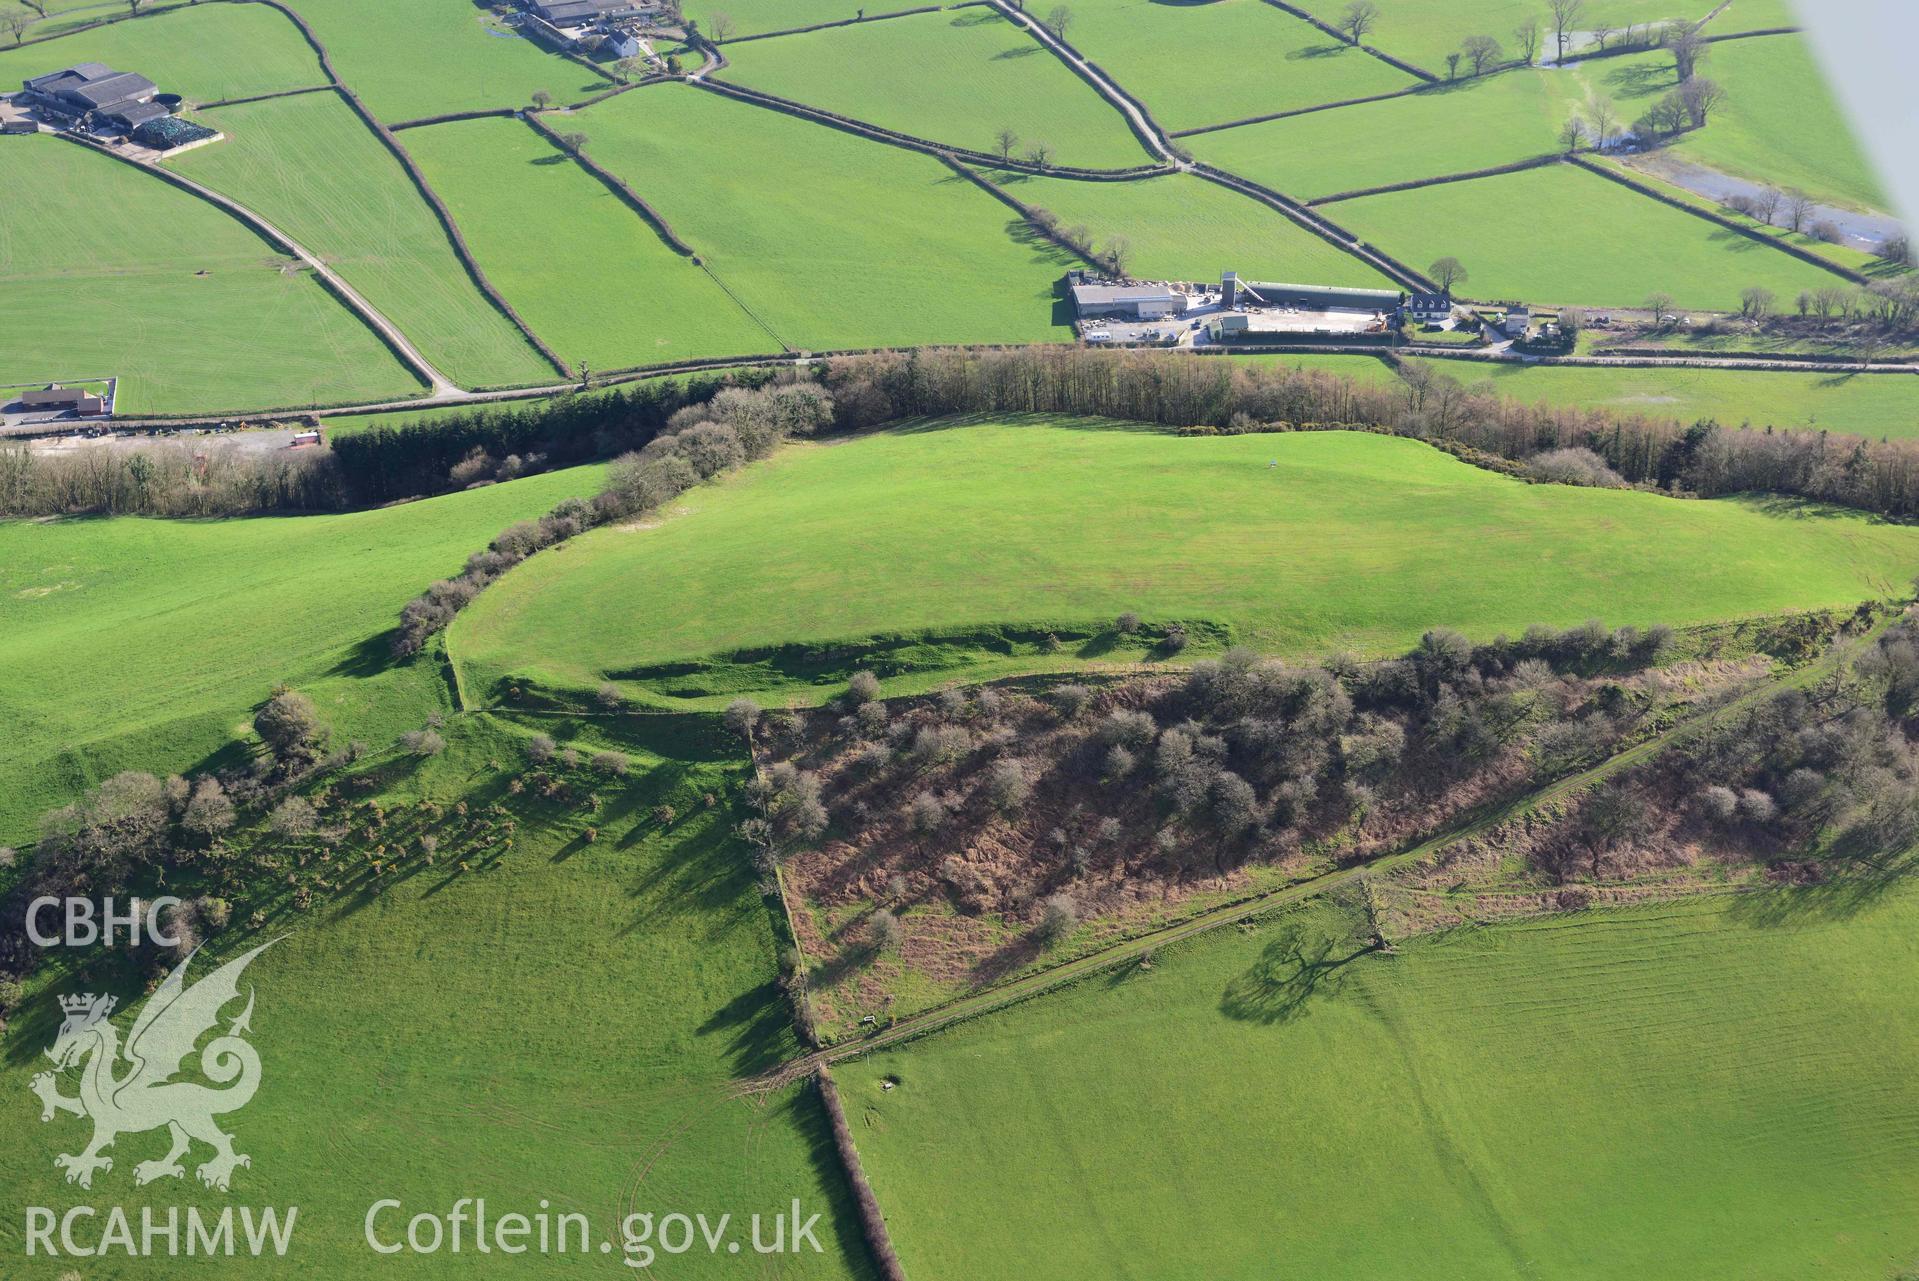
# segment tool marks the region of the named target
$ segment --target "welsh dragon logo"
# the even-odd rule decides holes
[[[140,1162],[133,1168],[136,1185],[185,1176],[181,1161],[196,1140],[213,1148],[213,1156],[195,1170],[201,1183],[225,1192],[236,1167],[252,1165],[214,1121],[217,1116],[239,1110],[255,1095],[261,1079],[261,1062],[246,1037],[254,1005],[250,989],[244,1010],[198,1053],[199,1072],[217,1088],[177,1079],[204,1034],[218,1026],[221,1010],[238,997],[241,975],[270,942],[248,952],[187,987],[185,980],[190,954],[155,991],[136,1016],[123,1049],[110,1018],[117,998],[92,994],[61,997],[64,1022],[48,1054],[60,1073],[80,1065],[78,1097],[60,1095],[56,1072],[41,1072],[29,1084],[43,1104],[43,1123],[63,1112],[92,1120],[95,1134],[82,1152],[53,1159],[68,1181],[90,1189],[95,1171],[112,1171],[114,1161],[102,1153],[121,1136],[166,1127],[172,1144],[164,1158]]]

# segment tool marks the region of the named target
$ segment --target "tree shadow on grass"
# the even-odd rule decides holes
[[[1002,51],[992,56],[994,61],[1024,58],[1046,52],[1040,45],[1034,44],[1033,45],[1011,48]]]
[[[696,1035],[703,1037],[724,1037],[724,1050],[732,1070],[741,1076],[766,1069],[783,1057],[791,1042],[790,1025],[777,983],[770,980],[752,989],[742,992],[716,1011],[697,1028]]]
[[[1919,849],[1909,848],[1892,852],[1868,850],[1854,838],[1842,837],[1833,850],[1839,857],[1828,878],[1818,884],[1777,888],[1734,898],[1731,910],[1732,918],[1747,925],[1772,928],[1842,921],[1871,907],[1919,870]]]
[[[1676,72],[1672,66],[1663,62],[1621,62],[1609,69],[1603,80],[1614,97],[1630,99],[1649,97],[1676,88]]]
[[[394,656],[393,642],[399,628],[391,628],[360,640],[324,674],[329,677],[336,676],[365,680],[402,666],[402,661]]]
[[[1379,949],[1375,942],[1354,947],[1352,939],[1330,935],[1301,924],[1288,925],[1263,951],[1257,963],[1228,983],[1219,1002],[1222,1013],[1238,1021],[1280,1025],[1301,1016],[1314,996],[1333,997],[1344,985],[1350,973],[1346,967]]]
[[[1288,52],[1285,56],[1287,61],[1320,60],[1337,56],[1348,51],[1352,47],[1340,44],[1316,45],[1305,46]]]
[[[969,976],[974,986],[987,986],[1022,970],[1037,960],[1046,949],[1046,945],[1033,933],[1025,933],[1011,939],[974,965]]]
[[[1912,523],[1880,513],[1871,513],[1814,500],[1774,494],[1736,494],[1712,501],[1732,503],[1777,519],[1806,520],[1855,521],[1873,525],[1907,524]]]

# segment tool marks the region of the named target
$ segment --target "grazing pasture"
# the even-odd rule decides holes
[[[1539,303],[1609,307],[1639,306],[1654,293],[1668,293],[1681,308],[1737,310],[1743,288],[1762,285],[1783,298],[1840,283],[1838,278],[1770,247],[1654,201],[1606,179],[1568,164],[1435,187],[1361,198],[1325,207],[1329,216],[1401,260],[1419,264],[1454,255],[1469,269],[1464,295],[1488,299],[1522,298]]]
[[[1223,270],[1237,270],[1248,279],[1388,288],[1393,285],[1374,268],[1256,201],[1202,179],[1182,174],[1124,183],[1088,182],[996,172],[987,175],[1021,202],[1055,212],[1064,227],[1086,226],[1098,251],[1104,252],[1117,237],[1126,240],[1128,252],[1127,268],[1134,276],[1216,282]]]
[[[445,681],[430,659],[394,666],[384,638],[402,604],[435,579],[458,571],[465,557],[514,520],[539,516],[564,497],[591,495],[601,473],[582,467],[365,513],[212,521],[169,521],[126,517],[46,523],[0,523],[0,668],[37,676],[0,687],[0,717],[10,729],[0,742],[0,845],[29,840],[32,817],[118,769],[183,770],[251,735],[245,728],[254,708],[282,681],[310,692],[340,741],[389,738],[447,702]]]
[[[714,15],[724,15],[734,29],[733,34],[744,36],[811,26],[820,23],[854,19],[863,9],[871,18],[920,6],[907,0],[863,6],[855,0],[697,0],[683,7],[684,14],[698,22],[703,30],[712,32]]]
[[[1281,353],[1269,353],[1231,357],[1234,359],[1291,370],[1319,371],[1338,376],[1351,378],[1363,383],[1393,385],[1399,383],[1399,375],[1390,363],[1380,357],[1353,354]]]
[[[1521,70],[1469,80],[1412,95],[1250,125],[1192,137],[1184,143],[1202,160],[1303,199],[1488,168],[1561,151],[1558,134],[1578,95],[1567,73]]]
[[[459,717],[445,726],[446,753],[425,761],[381,755],[357,771],[378,789],[342,788],[331,812],[366,822],[370,798],[386,818],[380,849],[406,869],[376,880],[342,868],[304,911],[275,877],[237,894],[232,919],[189,973],[196,978],[245,949],[278,937],[245,974],[256,1001],[248,1038],[261,1057],[261,1087],[248,1106],[222,1120],[252,1164],[235,1172],[231,1197],[240,1204],[300,1207],[288,1259],[196,1258],[193,1272],[210,1277],[363,1276],[380,1270],[364,1235],[370,1206],[394,1197],[374,1222],[379,1240],[400,1241],[413,1214],[447,1215],[458,1197],[484,1198],[489,1223],[506,1214],[579,1213],[590,1219],[586,1245],[500,1257],[477,1255],[469,1218],[461,1250],[405,1260],[411,1276],[580,1277],[646,1259],[621,1254],[623,1217],[637,1212],[731,1216],[717,1254],[655,1255],[652,1272],[712,1278],[764,1274],[725,1251],[728,1237],[752,1263],[750,1218],[786,1214],[797,1197],[819,1243],[778,1256],[777,1275],[799,1281],[846,1281],[871,1275],[817,1093],[803,1085],[762,1097],[733,1097],[731,1082],[799,1050],[776,981],[774,919],[757,891],[751,861],[731,835],[732,809],[704,810],[702,792],[732,793],[745,770],[696,736],[539,724],[583,751],[620,750],[632,763],[623,779],[583,766],[562,773],[601,797],[599,810],[509,792],[509,780],[525,771],[530,728]],[[138,1224],[142,1208],[189,1202],[218,1213],[227,1197],[202,1192],[192,1174],[138,1189],[131,1166],[165,1151],[165,1134],[123,1134],[91,1192],[64,1184],[52,1156],[70,1149],[85,1123],[70,1116],[43,1126],[37,1107],[15,1106],[0,1121],[0,1140],[10,1155],[0,1186],[16,1202],[60,1208],[111,1195]],[[23,1099],[59,1024],[52,990],[41,992],[13,1023],[0,1088]],[[110,990],[137,1002],[144,975],[108,954],[85,976],[52,972],[56,990]],[[152,1263],[112,1258],[87,1265],[88,1277],[151,1277]],[[514,823],[510,838],[473,841],[468,812]],[[670,801],[688,816],[665,831],[649,811]],[[312,884],[315,846],[308,841],[300,881]],[[23,1250],[15,1222],[0,1230],[8,1249]],[[372,847],[348,842],[354,864],[364,867]],[[256,931],[244,924],[257,906],[269,921]]]
[[[31,323],[8,323],[0,348],[0,384],[119,376],[119,411],[156,413],[258,409],[409,396],[422,388],[368,328],[320,285],[309,270],[283,258],[229,214],[120,162],[52,136],[6,138],[0,153],[0,188],[8,192],[6,215],[0,219],[0,291],[10,317],[31,317]]]
[[[1674,149],[1680,156],[1732,175],[1771,185],[1801,188],[1825,203],[1870,210],[1888,210],[1891,203],[1855,137],[1802,36],[1768,36],[1716,43],[1699,71],[1724,86],[1727,97],[1705,128],[1682,139]]]
[[[563,358],[601,370],[677,360],[778,351],[778,344],[735,303],[704,270],[666,246],[652,227],[607,187],[526,125],[516,120],[484,119],[410,131],[409,147],[454,216],[489,277],[527,321]]]
[[[32,24],[25,32],[26,39],[47,37],[76,26],[96,21],[110,11],[103,0],[46,0],[43,6],[46,12],[44,17],[23,0],[0,0],[0,21],[17,14]]]
[[[1013,153],[1022,156],[1038,141],[1049,145],[1054,163],[1093,168],[1126,168],[1152,160],[1120,113],[1032,36],[988,7],[919,15],[737,45],[727,51],[731,64],[719,78],[905,133],[982,152],[995,152],[998,132],[1008,128],[1022,140]]]
[[[930,157],[864,141],[844,133],[683,85],[659,85],[622,95],[571,118],[568,125],[587,134],[594,159],[627,181],[663,215],[752,313],[794,348],[829,349],[893,344],[1048,341],[1067,335],[1054,286],[1072,260],[1025,228],[1011,210]]]
[[[1286,1274],[1342,1281],[1391,1276],[1742,1281],[1755,1277],[1892,1277],[1913,1258],[1909,1206],[1919,1193],[1919,1155],[1902,1137],[1919,1128],[1919,1100],[1908,1069],[1919,1056],[1919,895],[1890,886],[1879,899],[1835,887],[1686,902],[1449,932],[1374,955],[1330,907],[1277,916],[1158,953],[1150,969],[1131,967],[835,1069],[864,1161],[909,1275],[1063,1279],[1099,1275],[1265,1277],[1284,1259]]]
[[[295,0],[294,5],[328,48],[335,70],[383,122],[390,123],[453,112],[529,105],[533,92],[545,90],[561,103],[579,100],[613,87],[610,81],[505,28],[487,7],[460,0]]]
[[[1313,25],[1257,0],[1217,0],[1202,4],[1163,3],[1159,0],[1086,0],[1073,6],[1066,40],[1143,102],[1165,128],[1175,130],[1393,91],[1418,83],[1416,79],[1358,50],[1348,48]]]
[[[1919,378],[1909,374],[1862,374],[1839,371],[1765,372],[1679,367],[1620,368],[1470,364],[1456,361],[1434,361],[1432,368],[1468,384],[1488,383],[1503,397],[1527,402],[1542,401],[1687,422],[1710,418],[1729,428],[1749,425],[1756,429],[1827,430],[1873,437],[1919,438]]]
[[[87,60],[147,76],[164,92],[178,93],[193,103],[260,94],[326,83],[316,57],[295,26],[281,14],[263,5],[219,3],[171,10],[68,35],[50,42],[0,50],[0,86],[17,91],[20,80]],[[125,11],[123,5],[95,16]]]
[[[1401,652],[1429,627],[1448,625],[1484,639],[1538,622],[1688,623],[1855,602],[1901,591],[1919,560],[1919,531],[1843,514],[1801,520],[1808,510],[1764,501],[1679,502],[1645,493],[1530,485],[1473,468],[1414,441],[1344,432],[1186,439],[1143,427],[1034,418],[987,424],[937,420],[830,445],[800,445],[688,496],[650,527],[604,529],[514,569],[462,614],[449,635],[471,691],[491,690],[504,674],[580,688],[634,672],[632,688],[690,689],[665,664],[761,646],[805,646],[884,634],[974,635],[987,628],[1098,627],[1127,609],[1151,619],[1206,621],[1230,628],[1234,639],[1281,655]],[[1017,657],[985,646],[927,678],[1076,666],[1073,652]],[[822,698],[837,691],[743,664],[738,678],[786,698]]]
[[[230,135],[225,142],[192,150],[169,162],[179,172],[240,201],[323,257],[377,308],[394,322],[442,372],[463,386],[509,385],[550,379],[556,375],[507,318],[484,298],[458,259],[446,233],[401,166],[343,100],[331,93],[262,101],[203,113],[206,120]]]
[[[1733,0],[1707,28],[1708,35],[1722,36],[1733,33],[1799,25],[1801,20],[1793,0]]]

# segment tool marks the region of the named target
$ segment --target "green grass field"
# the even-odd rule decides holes
[[[652,228],[608,188],[520,121],[487,119],[411,131],[408,145],[452,213],[489,277],[542,338],[569,360],[607,369],[717,356],[777,352],[779,346],[703,270],[667,247]],[[530,227],[551,227],[551,235],[528,235]]]
[[[1468,80],[1425,93],[1230,129],[1193,137],[1185,144],[1204,161],[1303,199],[1488,168],[1562,150],[1557,137],[1574,100],[1576,83],[1567,73],[1522,70]]]
[[[1151,158],[1119,113],[1032,36],[989,8],[971,8],[953,12],[938,12],[738,45],[727,52],[732,65],[719,78],[919,137],[990,153],[1001,128],[1009,128],[1022,139],[1018,155],[1038,140],[1050,145],[1054,163],[1097,168],[1122,168],[1147,163]]]
[[[210,521],[166,521],[126,518],[0,524],[0,666],[38,677],[6,683],[0,710],[10,731],[0,743],[0,844],[30,836],[33,817],[117,769],[184,770],[233,743],[276,682],[308,689],[341,737],[388,738],[448,700],[444,675],[430,659],[394,667],[384,638],[402,604],[515,520],[541,515],[563,497],[593,493],[600,473],[586,467],[380,510],[340,515]]]
[[[1705,128],[1682,139],[1676,149],[1680,156],[1729,174],[1782,187],[1799,187],[1826,203],[1875,210],[1888,210],[1891,205],[1802,36],[1770,36],[1716,43],[1699,71],[1723,85],[1727,98]]]
[[[798,1051],[777,985],[772,920],[723,810],[700,811],[701,790],[733,791],[744,766],[657,731],[626,737],[602,727],[572,740],[582,747],[617,746],[635,760],[629,779],[599,778],[600,813],[507,794],[507,779],[522,770],[528,730],[476,717],[451,721],[443,758],[377,770],[388,784],[372,794],[393,818],[390,832],[441,831],[441,860],[388,879],[377,894],[360,888],[361,873],[340,868],[342,888],[300,913],[263,886],[271,923],[248,937],[245,898],[217,944],[221,957],[284,934],[246,973],[256,999],[251,1038],[262,1060],[262,1086],[250,1105],[222,1119],[253,1164],[236,1172],[230,1195],[168,1180],[136,1190],[131,1166],[164,1150],[164,1135],[123,1133],[91,1192],[63,1184],[51,1158],[80,1144],[85,1124],[69,1116],[43,1126],[26,1086],[53,1034],[49,991],[8,1029],[0,1085],[17,1103],[0,1118],[0,1141],[11,1155],[0,1184],[12,1203],[58,1208],[113,1200],[139,1222],[139,1206],[299,1206],[297,1229],[287,1259],[193,1259],[193,1272],[211,1277],[604,1276],[624,1260],[596,1252],[627,1213],[733,1215],[735,1239],[750,1242],[748,1216],[786,1210],[794,1197],[816,1214],[822,1253],[660,1255],[647,1275],[717,1278],[747,1275],[844,1281],[870,1275],[817,1095],[805,1087],[760,1098],[729,1098],[731,1080]],[[578,1212],[591,1219],[590,1254],[475,1254],[470,1223],[461,1255],[378,1257],[363,1239],[368,1208],[383,1197],[404,1203],[377,1221],[383,1239],[401,1239],[411,1214],[446,1214],[458,1197],[486,1197],[489,1215]],[[18,1214],[0,1225],[10,1276],[51,1280],[79,1262],[90,1279],[150,1277],[168,1264],[125,1259],[26,1261]],[[519,826],[510,849],[455,854],[456,806],[503,804]],[[669,797],[690,815],[668,833],[646,815]],[[53,974],[58,991],[95,990],[109,956],[89,982]],[[423,799],[445,808],[444,823],[419,817]]]
[[[1483,639],[1539,622],[1686,623],[1853,602],[1901,591],[1919,562],[1919,531],[1767,501],[1676,502],[1650,494],[1527,485],[1475,469],[1412,441],[1345,433],[1191,439],[1109,425],[1032,420],[980,426],[938,422],[825,446],[800,446],[690,495],[654,528],[604,530],[514,570],[458,619],[449,635],[470,691],[490,691],[505,674],[590,689],[611,673],[747,648],[925,630],[956,635],[995,625],[1099,625],[1129,608],[1149,619],[1213,620],[1260,649],[1291,655],[1400,652],[1430,626],[1451,625]],[[1006,656],[985,649],[950,661],[971,672],[1072,666],[1074,654]],[[834,692],[754,666],[737,677],[791,698],[822,697]],[[654,684],[684,690],[664,671]]]
[[[1129,244],[1128,269],[1134,276],[1216,282],[1223,270],[1237,270],[1247,279],[1391,288],[1393,284],[1365,262],[1337,248],[1278,213],[1235,192],[1187,174],[1126,183],[1088,182],[996,172],[987,175],[1025,204],[1052,210],[1064,226],[1085,225],[1102,251],[1117,236]]]
[[[1376,29],[1366,38],[1369,44],[1439,75],[1446,74],[1446,55],[1459,50],[1466,37],[1486,34],[1500,41],[1507,59],[1518,59],[1523,51],[1515,32],[1522,23],[1537,19],[1541,28],[1540,57],[1553,53],[1548,0],[1475,0],[1468,6],[1452,0],[1390,0],[1379,6],[1381,13]],[[1627,24],[1679,18],[1699,19],[1717,0],[1586,0],[1576,29],[1589,31],[1603,22],[1617,30]],[[1346,6],[1343,0],[1297,0],[1299,7],[1337,26]]]
[[[1716,18],[1707,30],[1710,35],[1724,35],[1732,33],[1799,25],[1801,19],[1792,0],[1733,0],[1726,11]]]
[[[331,93],[256,102],[202,114],[229,136],[224,142],[190,151],[169,163],[181,173],[237,199],[323,257],[406,334],[441,371],[463,386],[507,385],[548,380],[556,375],[508,319],[489,304],[465,271],[439,222],[398,163],[344,101]]]
[[[1704,418],[1717,419],[1723,426],[1834,431],[1889,438],[1919,438],[1919,378],[1909,374],[1781,373],[1689,368],[1610,368],[1463,364],[1433,361],[1434,368],[1468,384],[1488,382],[1504,397],[1524,401],[1542,401],[1690,422]]]
[[[32,24],[24,33],[26,39],[43,38],[56,34],[63,30],[108,16],[117,16],[118,6],[103,0],[46,0],[44,17],[22,0],[0,0],[0,21],[18,14]]]
[[[1145,104],[1165,128],[1175,130],[1399,90],[1418,81],[1359,50],[1349,49],[1306,22],[1256,0],[1218,0],[1203,4],[1175,4],[1149,0],[1089,0],[1072,6],[1067,41]]]
[[[864,1161],[910,1275],[1022,1278],[1107,1276],[1304,1277],[1340,1281],[1402,1276],[1674,1281],[1890,1278],[1914,1259],[1909,1205],[1919,1192],[1919,1094],[1911,1083],[1919,1012],[1919,897],[1898,889],[1850,914],[1804,891],[1679,904],[1474,930],[1404,943],[1396,956],[1363,955],[1318,912],[1285,916],[1160,953],[1151,971],[1126,970],[836,1069]]]
[[[699,22],[704,30],[711,31],[713,14],[724,14],[731,22],[737,35],[750,35],[809,26],[819,23],[852,19],[863,10],[875,16],[919,6],[905,3],[862,6],[854,0],[708,0],[684,6],[685,14]]]
[[[685,86],[661,85],[622,95],[572,118],[571,125],[588,135],[593,156],[652,203],[746,306],[792,347],[818,349],[932,342],[1019,342],[1056,340],[1066,335],[1053,287],[1072,261],[1024,228],[1012,211],[929,157],[873,144],[830,129]],[[715,154],[729,158],[723,167],[708,163]]]
[[[407,396],[422,389],[363,323],[322,288],[309,270],[295,269],[248,229],[213,206],[122,163],[44,135],[9,139],[0,152],[0,185],[9,193],[7,215],[0,222],[0,290],[9,314],[32,317],[31,324],[9,324],[0,352],[0,383],[120,377],[119,412],[232,411]]]
[[[389,123],[466,110],[527,106],[534,91],[546,90],[560,103],[576,101],[613,87],[608,80],[504,29],[487,8],[460,0],[417,0],[399,5],[388,0],[298,0],[297,8],[327,46],[337,74],[358,93],[380,120]]]
[[[322,84],[326,79],[311,48],[286,17],[260,4],[221,4],[180,8],[65,36],[56,41],[0,51],[0,84],[18,90],[20,80],[87,60],[146,75],[164,92],[178,93],[192,102],[204,102]],[[123,4],[97,15],[126,12]]]
[[[1257,366],[1270,366],[1292,370],[1318,371],[1355,379],[1361,382],[1385,385],[1398,385],[1400,381],[1397,371],[1382,358],[1364,355],[1269,353],[1231,357],[1236,361],[1245,361]]]
[[[1458,257],[1471,273],[1462,293],[1484,299],[1524,298],[1540,304],[1639,307],[1654,292],[1668,293],[1680,307],[1736,310],[1744,287],[1765,286],[1783,298],[1839,283],[1839,278],[1757,242],[1661,204],[1599,176],[1566,164],[1436,187],[1342,201],[1323,209],[1329,217],[1404,261],[1422,265],[1444,256]]]

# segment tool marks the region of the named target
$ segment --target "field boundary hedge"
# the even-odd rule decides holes
[[[1402,286],[1421,292],[1439,292],[1437,285],[1425,276],[1374,247],[1339,225],[1281,194],[1256,182],[1197,161],[1189,171],[1198,176],[1256,199],[1288,217],[1305,229],[1373,266]]]
[[[1264,0],[1268,5],[1309,23],[1348,47],[1355,47],[1394,68],[1428,83],[1438,83],[1440,79],[1437,75],[1413,64],[1386,53],[1368,44],[1354,44],[1348,41],[1344,33],[1310,13],[1282,0]]]
[[[814,1073],[818,1089],[827,1114],[843,1170],[852,1189],[868,1245],[884,1281],[907,1281],[903,1268],[891,1241],[882,1208],[865,1174],[837,1088],[826,1065],[822,1062]]]
[[[305,87],[194,104],[196,109],[209,110],[330,91],[337,87],[331,83]]]
[[[1155,164],[1120,170],[1102,170],[1065,166],[1040,167],[1021,160],[1002,160],[996,156],[921,138],[709,76],[687,82],[697,87],[784,114],[831,127],[864,138],[935,157],[951,153],[982,165],[1018,171],[1040,176],[1072,178],[1096,181],[1133,181],[1171,172],[1165,165]]]
[[[448,113],[398,122],[387,126],[390,131],[396,132],[435,125],[490,118],[509,118],[521,114],[516,108],[484,108]]]
[[[1091,254],[1069,241],[1054,228],[1049,227],[1036,217],[1035,211],[989,179],[962,164],[954,157],[947,155],[940,158],[953,171],[1016,212],[1034,232],[1042,236],[1061,249],[1093,267],[1103,266]]]
[[[1420,94],[1432,90],[1435,85],[1419,84],[1393,91],[1304,107],[1266,113],[1172,132],[1168,137],[1179,139],[1348,107],[1386,101]]]
[[[303,271],[309,272],[325,292],[366,327],[408,373],[430,391],[434,385],[433,373],[422,359],[409,352],[380,327],[368,313],[370,302],[364,304],[351,297],[324,272],[316,271],[306,261],[299,246],[243,204],[158,165],[146,165],[132,159],[80,132],[61,130],[56,136],[75,142],[147,176],[151,176],[221,211],[246,227],[277,252],[299,262]]]
[[[1606,166],[1577,155],[1565,157],[1565,162],[1599,175],[1650,198],[1736,233],[1757,243],[1769,246],[1862,287],[1873,283],[1865,275],[1840,265],[1820,255],[1743,225],[1733,219],[1668,194]]]
[[[963,3],[947,6],[933,4],[872,15],[868,17],[834,20],[793,28],[728,37],[723,43],[729,45],[809,33],[837,28],[860,25],[883,20],[939,12],[949,7],[955,9],[985,5],[987,0],[964,0]]]
[[[1323,205],[1371,196],[1463,182],[1520,172],[1560,162],[1561,158],[1558,154],[1543,154],[1503,165],[1362,189],[1358,189],[1315,198],[1304,202],[1307,207],[1314,208]]]
[[[698,261],[697,252],[679,236],[667,220],[624,181],[599,165],[581,150],[571,147],[535,113],[525,113],[521,118],[564,156],[569,157],[586,172],[597,179],[646,221],[664,243],[677,254]]]
[[[296,26],[318,57],[323,71],[332,81],[335,90],[400,163],[415,188],[434,213],[472,281],[486,299],[522,333],[532,347],[564,377],[572,377],[576,372],[541,339],[491,282],[472,253],[449,210],[425,178],[406,148],[371,112],[353,90],[340,80],[324,43],[296,10],[280,0],[241,0],[245,3],[261,3],[283,14]]]
[[[1842,367],[1848,372],[1882,374],[1911,374],[1911,361],[1887,361],[1867,362],[1854,357],[1831,353],[1771,353],[1740,351],[1700,353],[1709,363],[1694,367],[1706,367],[1738,361],[1769,362],[1788,362],[1818,368]],[[1593,355],[1624,357],[1665,357],[1668,362],[1692,359],[1695,354],[1650,346],[1623,346],[1594,350]]]

